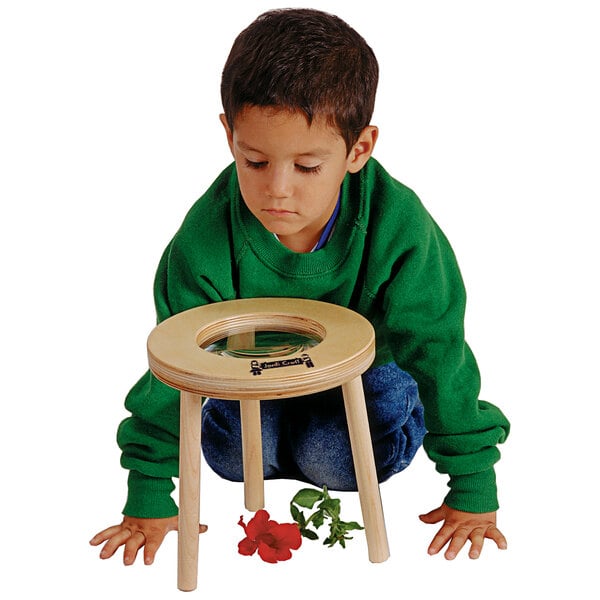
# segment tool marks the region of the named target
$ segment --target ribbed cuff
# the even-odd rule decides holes
[[[445,503],[450,507],[461,511],[477,513],[493,512],[497,510],[499,506],[497,495],[497,491],[495,471],[491,468],[483,472],[465,475],[454,475],[450,477],[449,485],[450,491],[445,499]]]
[[[124,515],[140,518],[167,518],[178,514],[178,508],[171,495],[175,487],[172,479],[150,477],[142,474],[137,471],[131,470],[128,477],[128,494],[127,501],[123,510]]]

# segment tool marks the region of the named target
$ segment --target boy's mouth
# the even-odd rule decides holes
[[[263,212],[265,212],[271,216],[279,217],[293,215],[297,214],[293,211],[291,211],[280,209],[263,209]]]

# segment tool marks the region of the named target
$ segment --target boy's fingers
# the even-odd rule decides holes
[[[436,554],[440,551],[452,536],[453,529],[444,525],[438,532],[433,539],[428,549],[428,553],[431,555]]]
[[[469,553],[469,558],[473,559],[477,559],[480,555],[484,544],[485,534],[485,530],[482,528],[477,528],[472,532],[470,537],[471,541],[471,547]]]
[[[151,539],[146,542],[144,549],[144,564],[149,565],[153,564],[156,554],[163,540]]]
[[[470,531],[466,528],[462,527],[458,527],[453,533],[451,537],[450,543],[447,550],[445,554],[445,558],[449,560],[453,560],[464,546],[469,538]]]
[[[127,529],[122,529],[114,535],[110,537],[104,546],[100,554],[100,558],[104,559],[110,557],[114,554],[118,547],[127,542],[127,541],[131,536],[131,531]]]
[[[90,545],[96,546],[109,539],[121,530],[121,525],[115,525],[104,530],[96,534],[90,541]]]
[[[505,537],[497,527],[493,526],[486,531],[485,537],[486,537],[494,541],[499,549],[507,549],[507,541]]]
[[[125,565],[132,565],[135,561],[138,552],[141,547],[146,543],[146,539],[143,533],[138,530],[130,536],[125,545],[123,557],[123,561]]]
[[[433,524],[442,521],[444,518],[444,514],[442,508],[437,508],[425,514],[419,515],[419,519],[423,522],[429,524]]]

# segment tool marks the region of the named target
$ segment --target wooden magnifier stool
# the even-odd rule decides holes
[[[375,340],[373,327],[365,318],[346,308],[318,301],[292,298],[260,298],[225,301],[202,306],[176,314],[156,326],[149,335],[147,346],[150,369],[159,380],[180,391],[179,523],[178,540],[178,589],[185,591],[195,590],[197,584],[199,536],[201,406],[204,397],[240,401],[245,507],[251,512],[264,507],[264,490],[260,410],[260,401],[300,396],[342,386],[344,403],[370,562],[382,562],[390,557],[361,377],[374,360]],[[272,344],[272,332],[289,336],[294,342]],[[270,340],[265,346],[260,344],[261,335]]]

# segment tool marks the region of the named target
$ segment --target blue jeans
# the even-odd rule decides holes
[[[333,490],[356,491],[357,487],[341,389],[341,387],[302,397],[261,402],[261,413],[264,479],[294,479]],[[416,381],[392,362],[369,370],[362,376],[378,478],[380,483],[408,466],[422,443],[425,432],[422,404],[419,399]],[[243,476],[239,403],[235,401],[208,399],[204,405],[202,415],[202,449],[206,462],[220,476],[231,481],[243,481]]]

